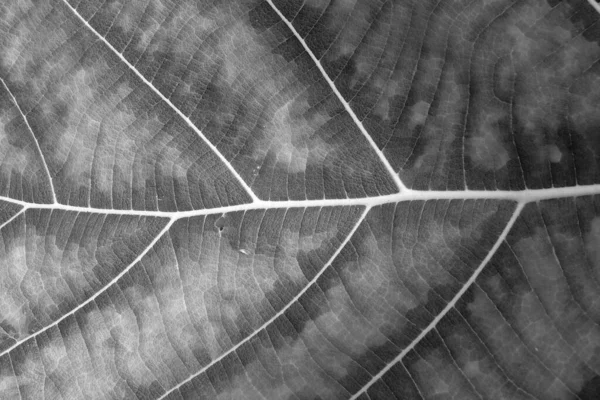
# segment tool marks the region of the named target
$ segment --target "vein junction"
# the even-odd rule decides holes
[[[106,209],[74,206],[56,203],[44,204],[35,204],[0,196],[1,200],[21,205],[26,209],[53,209],[77,212],[91,212],[109,214],[164,217],[175,219],[185,218],[200,215],[204,215],[260,209],[277,208],[297,208],[347,206],[374,206],[389,203],[408,201],[448,200],[486,199],[514,201],[520,203],[527,203],[556,198],[574,197],[600,194],[600,184],[559,188],[535,189],[516,191],[424,191],[406,190],[397,194],[365,198],[335,199],[303,200],[277,201],[259,200],[244,204],[206,209],[179,211],[152,211],[140,210]]]

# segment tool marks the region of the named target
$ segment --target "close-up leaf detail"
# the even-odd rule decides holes
[[[149,400],[241,399],[481,400],[600,400],[600,4],[590,0],[7,0],[0,3],[0,400],[140,399]]]

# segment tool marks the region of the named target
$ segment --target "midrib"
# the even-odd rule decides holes
[[[182,211],[154,211],[109,209],[82,207],[60,204],[34,204],[0,196],[1,200],[21,205],[28,209],[47,209],[80,212],[90,212],[108,214],[147,216],[163,217],[177,219],[203,215],[216,214],[259,209],[282,208],[297,208],[347,206],[375,206],[388,203],[407,201],[488,199],[493,200],[505,200],[523,203],[533,202],[557,198],[574,197],[600,194],[600,184],[583,186],[515,191],[428,191],[406,190],[401,193],[365,198],[337,199],[302,200],[280,201],[268,201],[258,200],[251,203],[205,209]]]

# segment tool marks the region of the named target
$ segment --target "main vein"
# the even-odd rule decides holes
[[[372,377],[370,381],[351,397],[351,400],[355,400],[363,393],[367,390],[390,370],[393,366],[399,362],[436,326],[454,306],[457,302],[472,285],[478,277],[484,268],[494,255],[506,238],[512,227],[516,221],[521,211],[526,203],[520,202],[517,206],[510,219],[494,245],[487,255],[468,280],[445,307],[417,337],[396,357],[380,371]]]
[[[97,37],[131,69],[142,82],[143,82],[177,113],[187,124],[209,147],[229,169],[249,195],[253,201],[257,201],[258,199],[256,195],[224,156],[188,117],[166,97],[149,81],[119,52],[101,35],[80,15],[78,11],[65,0],[62,1],[82,23]]]
[[[600,4],[594,0],[587,0],[590,5],[599,13],[600,13]]]
[[[61,210],[75,212],[89,212],[106,214],[131,215],[153,217],[164,217],[178,219],[202,215],[236,212],[258,209],[304,208],[315,207],[350,206],[375,206],[388,203],[407,201],[452,200],[475,200],[479,199],[502,200],[521,202],[534,202],[557,198],[574,197],[600,194],[600,184],[559,188],[539,189],[516,191],[426,191],[406,190],[396,194],[364,198],[272,201],[257,200],[251,203],[205,209],[178,211],[154,211],[123,209],[109,209],[82,207],[60,204],[35,204],[0,196],[0,200],[14,203],[32,209],[40,209]]]
[[[304,40],[299,34],[291,22],[287,20],[277,7],[273,4],[272,0],[266,0],[269,4],[287,26],[301,44],[306,52],[311,58],[337,97],[353,120],[355,124],[360,130],[370,145],[377,154],[383,164],[393,178],[400,191],[406,190],[406,187],[401,180],[397,172],[392,167],[387,159],[374,141],[370,134],[366,130],[362,122],[357,116],[349,104],[340,93],[335,84],[328,75],[324,69],[321,63],[316,57]]]

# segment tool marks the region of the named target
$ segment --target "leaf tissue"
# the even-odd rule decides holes
[[[0,3],[0,399],[112,399],[193,400],[197,399],[600,400],[600,5],[592,0],[7,0]]]

